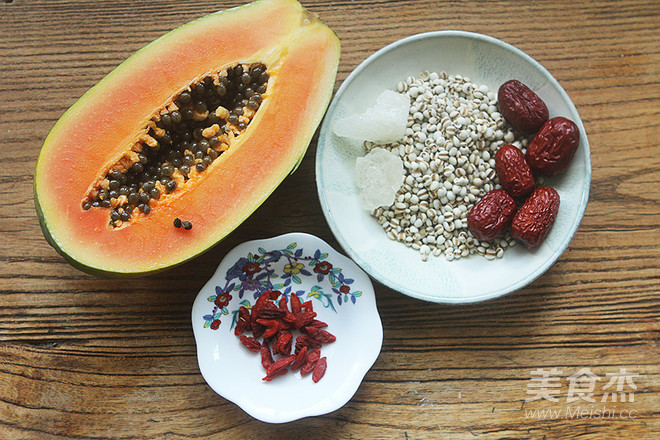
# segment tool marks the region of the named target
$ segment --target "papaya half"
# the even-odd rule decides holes
[[[112,275],[140,275],[165,269],[196,257],[223,239],[249,216],[300,163],[331,99],[341,50],[338,38],[317,16],[306,11],[296,0],[259,0],[252,3],[208,15],[165,34],[131,56],[86,93],[60,118],[44,141],[34,173],[34,199],[41,227],[46,240],[73,265],[89,273]]]

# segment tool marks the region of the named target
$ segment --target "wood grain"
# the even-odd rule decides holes
[[[400,38],[423,31],[457,29],[485,33],[515,45],[542,63],[559,81],[576,104],[590,139],[593,173],[589,205],[577,234],[559,261],[529,287],[490,302],[461,306],[436,305],[414,300],[376,283],[376,294],[385,332],[381,355],[348,405],[328,415],[275,426],[254,420],[208,387],[198,370],[189,316],[192,301],[226,252],[243,241],[295,231],[312,232],[339,249],[325,221],[316,194],[314,172],[315,139],[298,171],[288,178],[262,207],[220,245],[193,261],[158,276],[120,281],[94,278],[69,266],[42,238],[32,200],[32,175],[42,141],[56,121],[84,92],[137,49],[171,29],[214,10],[241,4],[235,1],[160,1],[6,0],[0,4],[0,420],[0,439],[182,439],[186,438],[297,439],[493,439],[512,438],[651,439],[660,433],[660,325],[660,142],[660,4],[656,1],[397,1],[302,1],[337,33],[342,42],[342,57],[336,87],[367,55]],[[535,417],[526,411],[574,408],[581,401],[567,406],[567,377],[585,367],[602,378],[623,368],[636,373],[634,402],[608,403],[606,407],[630,417]],[[562,369],[561,402],[525,402],[533,369]],[[604,383],[599,383],[595,397],[600,401]]]

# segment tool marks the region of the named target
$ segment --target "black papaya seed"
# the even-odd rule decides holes
[[[145,136],[134,146],[130,155],[126,154],[106,171],[102,179],[96,182],[94,195],[89,194],[80,203],[85,211],[95,207],[107,207],[112,227],[117,227],[132,219],[131,211],[133,207],[146,215],[151,211],[150,203],[158,204],[164,193],[179,191],[180,186],[175,179],[180,173],[186,182],[192,169],[200,173],[204,172],[223,151],[230,147],[231,143],[222,137],[228,134],[234,137],[246,128],[262,100],[262,94],[266,92],[268,79],[267,66],[261,63],[248,64],[238,64],[191,83],[168,104],[156,110],[148,125],[144,127]],[[192,223],[178,220],[174,226],[192,229]],[[220,128],[205,136],[204,130],[216,125]],[[224,116],[228,109],[232,109],[231,114]],[[206,115],[204,120],[200,120],[200,115]]]

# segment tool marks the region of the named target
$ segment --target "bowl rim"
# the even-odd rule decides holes
[[[512,45],[494,37],[474,32],[458,30],[442,30],[414,34],[395,41],[383,47],[367,57],[347,76],[338,89],[328,109],[320,130],[315,157],[315,168],[318,197],[326,220],[337,241],[345,252],[370,276],[382,284],[408,296],[425,301],[447,304],[464,304],[484,301],[497,298],[520,289],[534,281],[548,270],[567,249],[575,234],[583,218],[588,203],[592,173],[588,137],[581,118],[575,105],[561,85],[548,70],[531,56]],[[335,111],[342,96],[358,75],[376,60],[401,47],[422,40],[442,38],[446,37],[461,38],[480,41],[497,46],[519,57],[534,66],[554,88],[571,112],[578,116],[575,122],[582,134],[580,146],[585,157],[585,174],[577,213],[564,238],[553,254],[527,276],[514,283],[478,296],[466,297],[434,296],[414,291],[379,274],[373,274],[369,263],[362,258],[345,239],[338,227],[330,210],[322,183],[323,175],[321,156],[325,147],[327,136],[331,136],[330,117]]]

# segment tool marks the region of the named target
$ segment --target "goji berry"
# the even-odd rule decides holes
[[[300,299],[297,294],[293,293],[291,295],[291,310],[294,315],[300,313],[301,311],[301,303]]]
[[[267,368],[267,376],[272,376],[276,371],[280,370],[285,369],[296,360],[296,356],[285,356],[287,357],[282,357],[274,361],[272,365]]]
[[[304,376],[308,374],[314,370],[314,368],[316,361],[312,362],[307,361],[300,369],[300,372],[301,376]]]
[[[251,330],[250,315],[249,311],[246,307],[242,306],[239,309],[237,323],[235,329],[235,335],[239,335],[243,333],[243,332],[247,330]]]
[[[320,350],[313,350],[308,352],[307,359],[305,363],[301,368],[300,373],[303,376],[311,372],[314,368],[316,363],[320,358]]]
[[[308,362],[316,362],[320,357],[320,350],[318,349],[314,350],[313,350],[308,353]]]
[[[302,312],[296,316],[295,326],[298,330],[299,329],[305,326],[311,322],[317,315],[315,312],[311,311],[304,311],[306,312]]]
[[[316,363],[314,367],[313,372],[312,380],[316,383],[323,377],[326,371],[327,367],[327,358],[325,357],[321,357]]]
[[[305,334],[300,334],[296,339],[295,348],[295,352],[298,353],[302,348],[306,346],[310,349],[320,349],[322,345],[321,342],[318,341]]]
[[[278,320],[280,326],[280,330],[290,330],[294,328],[294,323],[289,322],[285,320],[283,318]]]
[[[295,345],[294,347],[294,351],[296,354],[300,352],[303,347],[307,347],[307,339],[309,339],[310,338],[306,335],[299,335],[296,339]]]
[[[270,297],[270,291],[265,291],[258,297],[254,304],[252,308],[251,315],[251,324],[253,331],[259,333],[259,335],[254,337],[260,337],[264,330],[262,327],[257,321],[259,317],[260,309],[269,301]]]
[[[311,338],[321,343],[331,343],[336,341],[336,337],[330,333],[328,331],[311,326],[306,326],[304,328]]]
[[[274,349],[274,353],[284,355],[290,355],[291,353],[292,334],[287,331],[281,331],[278,335],[275,345]]]
[[[309,312],[313,312],[313,305],[311,300],[310,300],[303,302],[301,305],[301,311]]]
[[[320,328],[324,327],[328,327],[328,324],[322,321],[315,319],[314,319],[307,325],[310,326]]]
[[[249,337],[242,334],[239,338],[242,343],[251,351],[255,352],[259,352],[262,344],[253,337]]]
[[[262,335],[264,339],[270,338],[276,334],[280,329],[280,324],[278,320],[270,319],[257,319],[258,323],[266,327],[266,329]]]
[[[278,370],[271,374],[266,374],[268,375],[261,379],[264,381],[271,381],[277,377],[278,377],[287,373],[288,371],[285,367],[284,369]]]
[[[252,325],[251,323],[253,336],[256,338],[260,338],[262,336],[266,329],[265,327],[257,322],[254,322]]]
[[[274,362],[270,348],[270,347],[267,341],[264,341],[262,345],[260,350],[261,358],[261,362],[264,369],[268,369]]]
[[[294,313],[290,312],[286,312],[282,319],[286,322],[292,324],[294,324],[296,321],[296,316]]]
[[[260,352],[262,365],[267,374],[262,380],[269,381],[288,372],[291,365],[292,370],[299,370],[302,376],[314,371],[313,378],[316,383],[324,374],[327,366],[324,356],[322,365],[318,366],[322,344],[336,341],[336,337],[322,328],[329,326],[325,322],[315,319],[317,315],[313,310],[312,300],[301,302],[296,293],[291,293],[291,311],[289,307],[286,296],[277,291],[266,290],[258,297],[251,310],[245,307],[239,308],[235,333],[246,347],[253,352]],[[293,336],[291,332],[294,328],[302,331],[295,340],[295,354],[291,354]],[[249,337],[243,334],[247,330],[252,330],[253,337]],[[258,342],[259,337],[263,337],[263,343]],[[274,359],[274,355],[281,355],[279,359]]]
[[[279,308],[285,313],[289,312],[288,305],[288,303],[285,296],[284,297],[283,295],[279,301]]]
[[[258,318],[271,319],[279,319],[286,313],[273,303],[269,301],[264,304],[259,308],[258,313]]]
[[[291,369],[294,371],[298,369],[306,362],[307,358],[307,348],[305,345],[300,351],[297,355],[295,360],[292,364]]]

